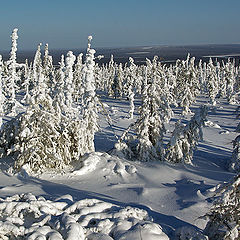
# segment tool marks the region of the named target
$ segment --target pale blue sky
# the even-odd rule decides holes
[[[82,48],[86,46],[87,38],[88,35],[93,35],[93,47],[100,47],[144,46],[168,44],[166,45],[178,45],[216,43],[240,43],[239,13],[240,5],[240,0],[63,0],[15,0],[7,1],[1,1],[0,16],[0,50],[8,50],[11,45],[10,35],[13,28],[19,28],[19,37],[18,46],[20,50],[29,49],[35,49],[39,42],[48,43],[50,49],[62,48],[67,49]]]

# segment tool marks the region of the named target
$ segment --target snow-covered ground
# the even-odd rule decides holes
[[[145,162],[131,161],[112,155],[112,149],[117,140],[116,136],[121,134],[133,120],[128,120],[128,101],[103,98],[102,101],[112,120],[112,126],[107,122],[103,112],[100,118],[101,131],[97,133],[95,141],[96,152],[85,157],[83,166],[76,166],[74,171],[65,169],[65,172],[50,171],[38,176],[32,174],[26,166],[19,174],[13,176],[2,170],[0,174],[0,239],[88,239],[94,240],[123,239],[128,240],[143,239],[147,240],[162,239],[173,239],[178,235],[186,236],[190,234],[198,239],[207,239],[200,233],[206,224],[206,220],[201,217],[209,210],[216,185],[228,180],[234,176],[225,169],[226,161],[231,157],[232,147],[232,140],[238,135],[234,131],[237,123],[235,111],[237,106],[230,105],[224,101],[218,103],[215,110],[209,110],[208,120],[203,130],[205,139],[199,145],[193,160],[193,165],[173,165],[161,162]],[[207,98],[201,97],[193,108],[194,109],[201,104],[207,103]],[[176,113],[175,120],[180,116]],[[175,124],[173,119],[170,125]]]

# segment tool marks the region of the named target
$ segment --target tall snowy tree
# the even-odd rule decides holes
[[[4,106],[5,96],[3,94],[3,86],[2,81],[3,65],[2,57],[0,54],[0,129],[1,129],[3,121],[4,110]]]
[[[30,86],[31,92],[30,90],[30,95],[33,96],[38,92],[38,83],[39,75],[42,74],[43,68],[41,54],[41,47],[42,45],[41,42],[38,46],[37,50],[34,57],[33,66],[30,81]]]
[[[67,53],[66,62],[65,75],[65,79],[64,84],[65,84],[64,88],[65,92],[65,102],[66,108],[65,110],[66,114],[72,114],[73,106],[72,107],[73,101],[74,86],[73,83],[73,66],[76,59],[76,58],[72,51],[70,51]]]
[[[94,69],[95,63],[94,59],[95,50],[91,48],[91,44],[92,36],[88,36],[88,46],[86,55],[85,66],[83,70],[84,72],[84,87],[85,91],[84,96],[84,103],[83,120],[85,121],[86,127],[86,141],[85,143],[87,147],[87,152],[93,152],[95,151],[94,142],[94,136],[98,129],[98,109],[97,104],[98,100],[95,91],[95,82]]]
[[[231,62],[229,58],[228,61],[228,62],[224,64],[223,69],[223,81],[225,82],[226,86],[226,95],[227,99],[230,104],[234,104],[237,102],[236,99],[236,92],[240,91],[239,90],[235,91],[236,80],[235,65],[235,61]]]
[[[55,73],[53,65],[53,61],[52,56],[49,55],[49,51],[48,44],[46,44],[44,49],[43,64],[43,70],[46,80],[46,82],[48,86],[51,90],[52,93],[56,84]]]
[[[65,79],[65,66],[64,55],[62,55],[61,58],[61,62],[59,62],[59,69],[57,69],[56,74],[56,83],[54,93],[54,104],[53,102],[54,107],[58,107],[59,108],[61,113],[64,113],[66,108],[65,101],[66,103],[64,91]]]
[[[211,103],[214,107],[216,104],[216,98],[219,91],[218,77],[217,73],[216,68],[213,63],[212,59],[210,58],[208,65],[207,63],[207,67],[206,72],[207,70],[206,77],[206,81],[208,93],[210,100],[210,105]]]
[[[74,101],[78,104],[82,104],[83,100],[82,101],[84,91],[83,84],[83,55],[81,52],[77,57],[77,61],[74,68],[73,77],[73,81],[74,91],[73,95]]]
[[[171,118],[173,113],[165,95],[164,91],[161,87],[160,80],[156,74],[156,66],[149,61],[148,60],[148,65],[145,70],[144,84],[142,100],[142,104],[139,110],[139,116],[136,122],[130,125],[129,129],[125,132],[119,141],[115,146],[118,152],[122,152],[129,157],[138,159],[142,161],[163,160],[165,149],[164,151],[163,137],[166,131],[165,125]],[[128,133],[131,128],[137,135],[130,137]],[[150,74],[147,72],[150,71]]]
[[[135,107],[134,103],[135,93],[134,84],[135,86],[136,72],[137,66],[135,65],[134,60],[133,58],[129,57],[129,65],[127,74],[126,79],[126,84],[125,88],[126,90],[126,94],[129,99],[130,106],[129,113],[129,119],[133,119]]]
[[[18,81],[17,68],[16,54],[17,52],[17,41],[18,37],[17,33],[18,29],[16,28],[15,28],[12,33],[11,37],[12,41],[12,46],[10,54],[10,58],[8,62],[8,77],[4,80],[6,81],[5,86],[5,90],[7,99],[7,103],[6,105],[7,109],[6,110],[8,114],[15,115],[16,113],[16,86],[17,88],[16,82]]]
[[[31,74],[32,62],[30,66],[28,66],[28,60],[26,59],[25,63],[24,76],[24,80],[23,85],[25,89],[25,94],[22,100],[20,101],[24,104],[29,105],[31,100],[31,96],[29,91],[30,86]]]
[[[190,58],[190,56],[188,53],[187,59],[182,61],[178,60],[176,63],[176,82],[177,80],[176,89],[176,96],[178,100],[179,104],[183,109],[182,111],[183,115],[186,115],[191,112],[190,108],[191,104],[195,101],[197,95],[198,95],[200,88],[198,80],[194,63],[195,59],[196,58]]]

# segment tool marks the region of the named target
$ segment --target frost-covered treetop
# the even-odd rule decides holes
[[[91,49],[91,44],[92,36],[90,36],[92,35],[88,36],[88,44],[87,51]]]
[[[12,48],[10,54],[10,62],[15,63],[16,61],[17,44],[18,35],[17,34],[18,29],[16,28],[15,28],[12,33],[11,37],[12,41]]]
[[[73,66],[76,59],[76,58],[72,51],[69,51],[67,54],[66,61],[66,65],[69,66]]]

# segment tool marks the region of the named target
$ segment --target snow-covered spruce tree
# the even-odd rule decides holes
[[[46,44],[44,49],[43,64],[43,70],[46,80],[46,82],[48,86],[51,90],[52,93],[56,84],[55,73],[54,69],[53,64],[52,56],[49,55],[49,51],[48,44]]]
[[[179,104],[183,109],[182,111],[183,115],[188,115],[186,114],[191,113],[190,108],[191,104],[195,101],[197,95],[198,95],[200,88],[199,82],[197,77],[197,73],[196,69],[194,65],[195,58],[190,58],[190,56],[188,53],[187,59],[182,61],[178,60],[176,63],[176,96],[178,100]]]
[[[43,69],[41,54],[41,44],[42,46],[41,42],[38,46],[36,53],[34,58],[32,71],[30,79],[30,95],[33,96],[37,93],[38,89],[38,82],[37,82],[39,78],[39,74],[42,73]]]
[[[64,55],[62,55],[61,58],[61,62],[59,62],[59,69],[57,69],[56,74],[56,83],[54,93],[54,107],[60,108],[60,112],[63,114],[66,108],[65,101],[66,103],[64,91],[65,71],[65,66]]]
[[[70,51],[67,53],[66,62],[65,75],[65,79],[64,84],[65,84],[64,88],[65,96],[65,105],[66,107],[65,112],[67,115],[71,115],[72,113],[73,95],[74,91],[73,78],[73,66],[76,59],[76,58],[72,51]]]
[[[95,67],[95,74],[94,72],[96,85],[96,90],[101,91],[103,91],[107,93],[108,92],[107,81],[108,77],[106,76],[108,76],[107,71],[107,67],[106,65],[102,65],[96,64]]]
[[[218,191],[216,195],[217,199],[215,200],[210,212],[205,216],[209,219],[204,231],[204,233],[208,235],[210,240],[238,240],[240,237],[240,213],[239,215],[240,209],[240,175],[238,174],[231,182],[222,186]]]
[[[227,167],[229,171],[234,172],[240,172],[240,135],[238,135],[233,141],[233,152],[231,157],[227,163]],[[240,133],[240,122],[239,122],[236,128],[235,132],[236,132]],[[236,111],[237,113],[237,118],[240,118],[239,110],[240,108],[239,106]]]
[[[115,64],[115,70],[114,74],[115,74],[112,87],[113,92],[114,96],[114,98],[117,98],[118,96],[122,97],[123,91],[123,85],[122,87],[123,81],[123,77],[122,64],[120,63],[119,65]]]
[[[14,116],[16,113],[16,98],[15,94],[17,85],[16,84],[17,80],[18,81],[17,69],[16,71],[17,63],[16,59],[17,47],[17,41],[18,37],[17,33],[18,29],[16,28],[15,28],[12,33],[11,37],[12,41],[12,46],[10,54],[10,58],[7,63],[8,65],[8,75],[5,79],[5,85],[6,101],[7,101],[5,105],[6,107],[6,113]]]
[[[176,92],[176,83],[177,85],[176,79],[176,75],[174,73],[174,69],[172,65],[170,67],[166,67],[164,68],[164,72],[163,76],[165,83],[165,91],[167,91],[166,95],[168,99],[167,101],[168,101],[170,105],[177,106],[177,99],[175,94]]]
[[[77,56],[77,59],[76,63],[74,67],[73,78],[73,88],[74,86],[73,101],[76,103],[81,104],[83,101],[83,95],[84,91],[83,86],[83,58],[83,54],[81,53]]]
[[[197,76],[200,86],[200,91],[203,95],[204,94],[207,92],[206,89],[206,65],[205,61],[204,64],[201,59],[200,59],[197,69]]]
[[[136,133],[139,141],[136,148],[137,153],[141,161],[148,161],[157,159],[162,156],[163,148],[162,139],[163,141],[163,135],[165,132],[165,128],[164,123],[159,111],[160,103],[160,98],[158,90],[159,85],[156,84],[156,78],[152,78],[154,79],[148,80],[144,88],[142,99],[142,105],[139,110],[140,117],[136,123],[135,128]]]
[[[31,74],[32,62],[29,67],[28,64],[28,60],[26,60],[25,63],[24,77],[24,81],[22,85],[23,85],[25,90],[25,94],[22,100],[21,99],[21,103],[28,105],[29,105],[31,100],[31,96],[29,91],[30,85]]]
[[[94,58],[95,50],[91,48],[91,44],[92,36],[88,36],[88,46],[86,56],[85,65],[83,70],[84,72],[83,82],[84,84],[84,100],[83,119],[86,127],[85,138],[86,152],[93,152],[95,151],[94,142],[94,136],[98,129],[98,105],[97,107],[98,100],[95,91],[95,82],[94,69],[95,63]]]
[[[207,63],[206,74],[206,83],[207,87],[208,95],[210,99],[210,105],[211,103],[214,107],[216,104],[216,100],[215,100],[219,91],[219,83],[218,76],[216,68],[213,63],[212,59],[210,58],[208,65]]]
[[[108,96],[114,96],[113,88],[115,73],[115,68],[114,64],[115,65],[113,56],[112,54],[110,60],[108,64],[107,80],[107,88]]]
[[[46,74],[47,76],[52,67],[52,59],[50,55],[49,56],[49,51],[48,44],[46,44],[44,50],[43,65],[44,71],[46,71]]]
[[[201,106],[199,109],[187,124],[188,125],[184,126],[178,121],[175,126],[175,128],[169,142],[166,147],[165,158],[165,160],[174,163],[178,163],[180,162],[190,164],[192,163],[193,154],[199,141],[202,139],[202,126],[203,126],[207,116],[208,108],[205,106]]]
[[[129,129],[126,131],[115,146],[118,153],[121,152],[128,157],[137,159],[141,161],[163,160],[164,154],[163,137],[166,130],[165,125],[170,119],[172,115],[172,111],[169,104],[166,100],[167,99],[159,81],[155,75],[148,75],[147,71],[152,69],[149,65],[146,68],[144,83],[144,88],[142,98],[142,104],[139,110],[139,116],[136,122],[130,125]],[[132,129],[136,134],[135,136],[131,136],[127,133]]]
[[[133,116],[135,108],[134,102],[135,94],[135,90],[134,88],[136,76],[136,71],[137,67],[134,62],[134,59],[130,57],[129,58],[129,65],[127,74],[126,79],[126,84],[125,88],[126,92],[126,95],[129,99],[130,106],[129,113],[129,119],[133,119]]]
[[[226,86],[226,95],[227,99],[230,104],[235,104],[236,102],[236,93],[235,89],[236,81],[236,73],[235,64],[234,60],[232,63],[229,58],[228,61],[228,62],[224,64],[223,69],[223,81],[225,82]]]
[[[233,151],[232,155],[227,164],[227,169],[228,167],[229,171],[234,172],[240,172],[240,135],[236,137],[233,141]]]
[[[3,94],[3,86],[2,81],[3,65],[2,57],[0,54],[0,130],[3,122],[3,118],[2,120],[4,113],[4,106],[5,96]]]

